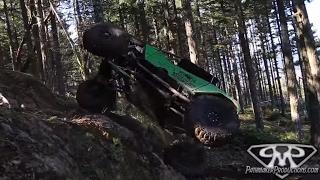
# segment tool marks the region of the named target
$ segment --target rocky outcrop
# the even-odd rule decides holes
[[[91,115],[80,111],[75,103],[56,97],[45,86],[30,76],[22,73],[7,71],[0,71],[0,180],[22,179],[71,179],[77,180],[96,179],[185,179],[182,175],[164,163],[161,156],[166,142],[159,135],[150,133],[151,129],[143,126],[140,122],[130,117],[113,114],[105,115]]]

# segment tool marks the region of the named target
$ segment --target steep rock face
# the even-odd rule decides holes
[[[184,177],[163,163],[162,152],[167,143],[149,128],[144,126],[136,120],[129,117],[114,114],[104,115],[90,115],[78,109],[76,104],[56,97],[43,85],[30,76],[22,73],[0,70],[0,179],[6,180],[17,179],[73,179],[77,180],[88,179],[184,179]]]
[[[42,84],[31,76],[24,73],[8,71],[4,70],[0,70],[0,88],[2,96],[0,94],[0,103],[2,98],[6,98],[9,102],[11,108],[17,109],[21,108],[28,109],[38,109],[45,110],[47,109],[51,111],[63,111],[66,107],[65,102],[59,99],[52,94],[49,89]]]

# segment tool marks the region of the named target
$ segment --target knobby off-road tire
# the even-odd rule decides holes
[[[99,56],[111,58],[112,57],[114,58],[119,57],[128,53],[128,49],[129,43],[132,38],[131,35],[124,31],[120,28],[112,24],[108,23],[99,23],[84,32],[83,39],[83,44],[85,49],[94,54]]]
[[[109,86],[96,81],[95,79],[91,80],[88,80],[81,83],[78,87],[76,98],[79,105],[81,107],[93,113],[100,113],[104,111],[105,110],[114,110],[116,105],[116,92],[113,88],[112,86]]]
[[[229,100],[225,98],[220,96],[210,95],[201,95],[194,97],[187,112],[186,111],[185,118],[187,127],[200,142],[204,144],[211,145],[221,145],[226,143],[233,133],[237,132],[240,126],[236,109],[235,105]]]

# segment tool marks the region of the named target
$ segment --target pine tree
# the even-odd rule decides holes
[[[287,18],[285,12],[284,2],[281,0],[276,0],[278,9],[280,24],[281,28],[282,50],[284,56],[285,64],[285,69],[287,77],[287,86],[290,105],[291,118],[292,120],[296,125],[296,130],[299,136],[300,134],[301,136],[301,129],[300,125],[301,121],[301,116],[299,113],[299,99],[297,89],[299,88],[297,87],[298,83],[296,77],[295,69],[294,69],[292,53],[290,46],[288,28],[287,22]]]
[[[319,58],[316,52],[315,43],[308,16],[305,6],[304,1],[300,0],[293,0],[294,10],[295,14],[294,14],[297,30],[301,53],[304,57],[302,61],[303,69],[305,73],[306,79],[307,80],[305,90],[306,88],[306,104],[309,118],[311,122],[311,141],[315,146],[320,147],[320,103],[319,105],[320,97],[320,69]]]
[[[262,130],[264,126],[263,123],[262,118],[262,114],[261,109],[259,104],[259,100],[256,87],[256,80],[254,79],[255,75],[253,64],[250,54],[250,52],[247,35],[246,30],[246,26],[244,20],[241,2],[240,0],[236,0],[235,7],[237,11],[238,18],[237,22],[238,26],[240,43],[243,53],[243,56],[248,76],[249,87],[251,96],[253,109],[255,117],[256,127],[258,130]]]

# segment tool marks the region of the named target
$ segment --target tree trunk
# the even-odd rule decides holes
[[[225,80],[223,74],[224,74],[223,70],[222,61],[220,56],[220,52],[219,48],[214,47],[213,45],[217,45],[218,44],[217,33],[215,29],[214,28],[212,33],[213,39],[212,48],[214,56],[213,56],[218,65],[217,69],[218,73],[219,78],[221,82],[220,84],[222,85],[222,89],[225,91],[226,91]]]
[[[294,16],[296,21],[296,25],[301,48],[304,50],[304,54],[308,57],[303,58],[303,63],[307,80],[307,91],[305,92],[308,97],[307,106],[308,116],[311,121],[311,140],[314,145],[319,148],[320,146],[320,104],[319,106],[320,92],[319,59],[316,53],[315,43],[307,13],[305,6],[304,1],[298,0],[293,0],[294,8],[295,8],[294,12],[295,12]]]
[[[255,40],[248,42],[252,44],[252,51],[253,55],[252,60],[254,64],[253,69],[254,67],[255,77],[256,77],[255,79],[257,83],[257,87],[258,95],[260,100],[264,100],[264,95],[263,84],[263,80],[261,76],[261,72],[260,63],[259,55],[257,49],[257,45]],[[255,38],[255,32],[252,20],[249,20],[249,27],[248,25],[249,34],[252,36],[248,38],[256,39]],[[249,45],[250,48],[250,44]]]
[[[29,7],[29,8],[31,15],[31,24],[35,24],[32,26],[32,33],[34,42],[34,46],[36,51],[36,57],[37,57],[36,61],[34,61],[32,68],[37,70],[39,72],[40,78],[43,82],[45,79],[42,63],[42,58],[40,40],[39,32],[39,28],[36,24],[37,24],[37,19],[36,17],[40,14],[37,14],[35,0],[30,0]]]
[[[5,59],[4,56],[5,56],[3,50],[2,44],[0,42],[0,66],[3,66],[5,64],[4,59]]]
[[[17,5],[15,1],[17,0],[9,0],[10,8],[9,15],[11,23],[11,27],[13,43],[13,47],[16,49],[18,48],[19,44],[17,28],[18,25],[19,29],[21,26],[13,22],[15,22],[20,21],[20,17],[16,14]],[[15,61],[16,65],[16,69],[19,70],[20,68],[20,62]]]
[[[21,66],[21,70],[22,72],[26,72],[30,70],[31,72],[34,76],[39,78],[39,71],[37,63],[37,60],[34,55],[33,46],[32,42],[31,29],[32,24],[33,23],[29,22],[29,18],[27,13],[28,11],[25,3],[24,0],[19,0],[21,11],[23,23],[25,31],[26,40],[27,50],[27,57],[26,61],[22,67]]]
[[[75,15],[76,25],[77,32],[79,44],[82,44],[83,28],[83,21],[81,9],[81,5],[79,1],[80,0],[74,0],[73,3]],[[88,77],[90,73],[91,69],[91,60],[88,55],[88,52],[86,51],[80,51],[79,57],[80,55],[83,66],[83,72],[85,77]],[[99,15],[99,12],[97,11],[101,10],[98,8],[95,13],[98,13],[96,16],[95,14],[95,21],[103,21],[103,18],[101,14]],[[99,1],[97,2],[93,2],[96,3],[102,3]]]
[[[258,91],[260,96],[260,100],[265,100],[264,90],[263,81],[263,76],[262,78],[261,73],[260,60],[257,54],[256,52],[253,59],[255,65],[255,69],[256,79],[258,83]]]
[[[36,6],[37,12],[37,21],[39,32],[39,36],[40,50],[42,59],[41,64],[42,62],[42,71],[44,72],[43,75],[44,75],[43,79],[46,80],[48,79],[48,65],[49,63],[47,62],[48,60],[47,56],[48,52],[47,46],[47,42],[45,28],[43,15],[43,11],[42,7],[43,5],[42,0],[37,0]]]
[[[51,11],[54,15],[59,23],[60,26],[62,30],[65,35],[67,40],[71,47],[76,58],[76,62],[78,66],[78,68],[80,72],[80,74],[83,80],[86,80],[87,78],[85,71],[83,60],[81,59],[81,55],[79,51],[75,45],[74,41],[71,38],[69,34],[66,29],[65,24],[61,19],[57,11],[56,10],[55,6],[49,1],[50,6],[51,10]]]
[[[177,51],[173,41],[171,40],[173,39],[172,34],[172,24],[170,16],[170,11],[169,7],[168,0],[162,0],[162,3],[164,7],[164,22],[165,34],[167,41],[167,51],[171,52],[175,54]]]
[[[103,22],[104,18],[103,8],[101,0],[92,0],[93,9],[94,13],[94,22],[96,23]]]
[[[272,87],[270,76],[270,74],[267,60],[266,53],[265,43],[266,39],[262,37],[261,33],[260,35],[261,46],[262,52],[262,56],[265,68],[267,81],[269,95],[271,102],[272,108],[274,105],[274,97]]]
[[[267,42],[266,47],[267,57],[268,67],[270,68],[270,72],[272,88],[273,97],[274,103],[274,107],[278,106],[277,105],[276,100],[276,93],[277,95],[276,88],[276,84],[274,74],[274,68],[273,64],[272,53],[270,49],[270,43],[267,38],[268,37],[264,37],[266,38],[266,44]],[[266,36],[268,36],[268,32],[266,32]]]
[[[253,62],[250,55],[250,51],[247,36],[245,23],[241,6],[241,2],[240,0],[236,0],[235,7],[236,8],[238,17],[237,21],[239,30],[239,34],[240,44],[242,49],[243,55],[244,60],[248,76],[249,87],[251,96],[254,115],[255,115],[256,127],[259,131],[263,129],[263,123],[260,105],[259,104],[259,100],[256,88],[256,83],[254,70],[253,66]]]
[[[244,113],[244,109],[243,100],[242,96],[243,96],[241,88],[239,75],[238,70],[237,61],[236,63],[236,58],[233,58],[233,62],[232,63],[234,76],[235,80],[235,84],[237,89],[237,97],[240,107],[240,112],[243,113]]]
[[[139,16],[137,15],[138,13],[136,8],[132,9],[133,13],[132,11],[134,18],[133,16],[134,20],[134,25],[135,31],[135,35],[139,37],[139,39],[144,39],[143,35],[142,35],[140,26],[139,25]]]
[[[162,47],[161,40],[159,34],[159,30],[160,32],[158,25],[156,13],[156,9],[154,7],[153,11],[153,15],[152,20],[154,31],[155,36],[156,44],[161,50]]]
[[[139,0],[141,1],[137,1],[137,5],[138,9],[137,9],[139,16],[139,20],[141,27],[143,41],[146,43],[148,43],[149,39],[149,28],[148,23],[146,18],[145,7],[145,0]]]
[[[240,73],[242,76],[242,80],[244,89],[243,93],[244,91],[244,105],[247,106],[249,105],[251,101],[250,96],[249,87],[248,89],[249,84],[248,86],[248,81],[247,74],[245,70],[244,60],[242,58],[243,52],[242,54],[239,46],[238,53],[238,57],[240,64]]]
[[[53,62],[55,69],[55,73],[57,80],[56,79],[56,84],[57,90],[60,95],[65,95],[64,76],[64,72],[62,68],[62,62],[60,49],[60,45],[58,35],[58,31],[57,27],[56,20],[55,16],[52,13],[51,18],[51,24],[52,32],[51,30],[52,35],[52,39],[53,55]]]
[[[196,13],[198,20],[199,27],[197,33],[198,31],[198,37],[196,38],[200,40],[200,42],[198,42],[199,46],[199,52],[200,54],[199,59],[199,63],[200,67],[204,68],[205,70],[207,67],[207,61],[208,57],[207,52],[206,35],[206,33],[204,33],[203,25],[202,20],[203,22],[203,19],[200,12],[199,2],[198,1],[200,0],[196,0],[195,2],[196,8]]]
[[[222,68],[223,67],[223,71],[221,72],[225,72],[221,75],[224,76],[225,74],[225,82],[226,92],[230,93],[230,88],[229,84],[230,80],[228,74],[229,74],[228,71],[226,58],[226,54],[225,50],[222,50],[222,58],[223,66],[222,65],[221,63]]]
[[[236,60],[235,53],[234,53],[232,44],[230,44],[229,47],[229,58],[228,63],[230,67],[229,68],[231,72],[230,71],[231,85],[231,91],[233,95],[234,98],[239,100],[242,98],[239,98],[239,92],[242,92],[237,90],[240,90],[237,87],[237,81],[236,83],[237,79],[239,81],[239,77],[235,77],[238,76],[237,68],[236,64]],[[240,81],[239,83],[238,81],[239,85],[240,87]],[[240,102],[239,103],[240,105]]]
[[[181,22],[178,16],[177,8],[175,2],[175,0],[172,0],[173,7],[174,13],[174,19],[176,23],[176,28],[177,36],[178,44],[177,49],[178,47],[177,53],[178,55],[182,55],[183,51],[183,44],[181,34],[182,30],[181,32]]]
[[[261,54],[266,78],[262,78],[264,83],[267,87],[264,86],[265,89],[269,89],[264,91],[267,93],[266,97],[270,96],[269,97],[269,99],[267,97],[266,100],[269,100],[270,99],[272,109],[274,106],[274,98],[272,82],[271,83],[272,72],[270,72],[268,60],[269,60],[267,57],[267,40],[266,36],[267,36],[264,28],[265,24],[266,21],[264,19],[268,17],[266,17],[261,16],[255,18],[256,25],[258,29],[258,33],[257,34],[260,41],[260,47],[262,52]],[[262,74],[264,73],[262,72],[261,72]],[[267,80],[267,82],[264,81]]]
[[[125,24],[124,15],[123,17],[124,13],[123,8],[121,4],[120,4],[118,8],[119,21],[120,25],[124,30],[125,28]]]
[[[9,40],[10,59],[11,59],[12,66],[12,70],[16,70],[16,65],[14,53],[14,44],[12,35],[11,24],[9,18],[8,10],[6,2],[6,0],[3,0],[3,9],[5,13],[5,19],[7,35]]]
[[[268,26],[268,30],[272,47],[271,46],[273,56],[275,69],[276,73],[276,79],[278,86],[279,92],[280,106],[280,110],[282,115],[285,115],[285,106],[283,94],[282,87],[280,79],[278,64],[277,58],[277,54],[275,50],[276,48],[273,38],[271,27],[271,26],[268,19],[267,26]]]
[[[193,63],[198,65],[199,63],[198,57],[197,42],[194,35],[194,23],[190,1],[186,0],[182,0],[182,4],[184,12],[184,20],[186,32],[186,36],[187,36],[189,50],[190,60]]]
[[[286,73],[287,75],[287,86],[290,105],[291,117],[292,121],[296,124],[296,131],[298,136],[300,137],[301,133],[301,126],[300,128],[301,118],[299,112],[299,101],[297,89],[298,82],[297,81],[294,67],[293,62],[293,60],[291,48],[289,40],[289,36],[287,23],[287,19],[286,17],[284,4],[282,0],[276,0],[278,9],[280,24],[281,29],[282,45],[282,51],[284,56],[285,64],[284,63]]]

